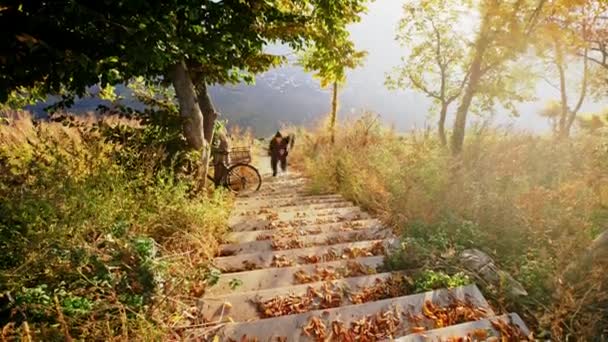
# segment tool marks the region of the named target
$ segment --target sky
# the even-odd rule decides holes
[[[436,118],[428,115],[430,102],[424,95],[412,90],[390,91],[384,85],[386,74],[399,64],[402,56],[408,52],[395,41],[397,25],[401,16],[403,0],[376,0],[370,4],[368,13],[363,16],[362,21],[350,27],[350,31],[357,48],[369,52],[365,65],[348,73],[347,82],[340,95],[340,113],[341,117],[370,110],[379,114],[386,123],[394,125],[398,130],[404,131],[429,125],[434,126]],[[510,117],[506,111],[498,110],[492,121],[496,125],[504,125],[535,132],[545,132],[550,130],[546,120],[537,115],[546,100],[559,98],[559,92],[545,81],[539,81],[536,88],[539,101],[521,104],[518,108],[521,115],[516,118]],[[327,113],[327,109],[321,104],[326,100],[329,107],[329,90],[318,88],[317,83],[311,75],[303,73],[298,67],[285,66],[261,76],[259,80],[264,82],[268,79],[286,79],[283,83],[292,83],[307,86],[312,93],[321,98],[308,101],[309,107],[305,101],[297,105],[305,106],[309,117],[317,118]],[[602,105],[588,100],[580,112],[593,112],[601,109]],[[296,97],[292,91],[282,89],[276,96]],[[239,87],[239,92],[254,92],[257,86]],[[458,25],[470,25],[471,30],[475,24],[465,22]],[[448,117],[448,122],[452,123],[453,117]],[[224,108],[233,108],[225,103]],[[224,101],[220,101],[220,109]],[[452,111],[457,104],[453,104]],[[477,119],[472,117],[472,121]]]

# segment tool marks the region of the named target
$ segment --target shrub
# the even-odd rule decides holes
[[[58,122],[34,122],[27,116],[13,116],[0,126],[0,295],[0,325],[17,335],[27,335],[36,340],[58,340],[68,335],[82,340],[109,340],[115,337],[153,339],[167,333],[169,317],[181,315],[182,310],[190,310],[192,303],[177,304],[165,297],[192,295],[205,283],[209,258],[213,255],[226,228],[230,198],[222,190],[197,192],[196,177],[175,165],[179,150],[171,151],[170,134],[150,125],[130,122],[124,119],[107,119],[101,122],[91,119],[62,119]],[[122,140],[111,134],[121,132]]]
[[[470,284],[472,282],[467,275],[461,272],[449,275],[440,271],[438,272],[431,270],[425,270],[415,278],[414,285],[416,292],[422,292],[444,288],[454,288]]]

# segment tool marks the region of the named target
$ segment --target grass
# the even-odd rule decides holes
[[[167,136],[152,125],[138,125],[124,119],[110,118],[101,123],[92,118],[57,122],[35,122],[27,115],[15,113],[0,123],[0,321],[2,340],[14,338],[24,340],[164,340],[186,334],[184,327],[203,323],[194,311],[196,302],[213,276],[208,264],[226,230],[231,197],[221,190],[200,189],[195,177],[184,171],[183,157],[167,149]]]
[[[420,287],[428,282],[424,277],[448,281],[443,276],[427,272],[441,272],[453,278],[462,270],[458,261],[458,253],[467,248],[478,248],[491,255],[499,266],[513,275],[527,289],[528,297],[510,298],[507,289],[480,283],[474,274],[470,275],[485,291],[502,310],[519,312],[539,334],[550,335],[553,340],[589,340],[606,333],[608,318],[602,308],[608,304],[606,286],[608,280],[599,266],[573,283],[563,282],[563,272],[608,224],[608,177],[605,171],[608,164],[608,145],[604,136],[584,135],[565,141],[508,131],[472,129],[468,136],[466,147],[461,157],[453,158],[429,132],[416,132],[404,136],[382,126],[374,116],[367,114],[355,122],[340,127],[335,145],[331,145],[324,129],[300,134],[298,153],[292,158],[311,179],[315,192],[338,191],[351,200],[381,217],[403,237],[402,250],[387,261],[392,268],[420,268]]]

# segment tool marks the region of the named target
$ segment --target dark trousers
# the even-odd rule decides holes
[[[227,173],[228,170],[223,162],[219,162],[214,165],[214,180],[215,186],[219,186],[224,184],[222,184],[223,179]]]
[[[283,172],[287,170],[287,154],[282,155],[284,156],[279,156],[275,155],[271,156],[271,165],[273,173],[273,177],[277,175],[278,167],[279,162],[280,166]]]

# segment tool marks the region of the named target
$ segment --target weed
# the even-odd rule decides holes
[[[444,288],[454,288],[470,284],[471,282],[468,276],[461,272],[451,275],[449,275],[440,271],[437,272],[432,270],[424,270],[421,274],[415,277],[414,282],[414,287],[416,292],[422,292]]]

